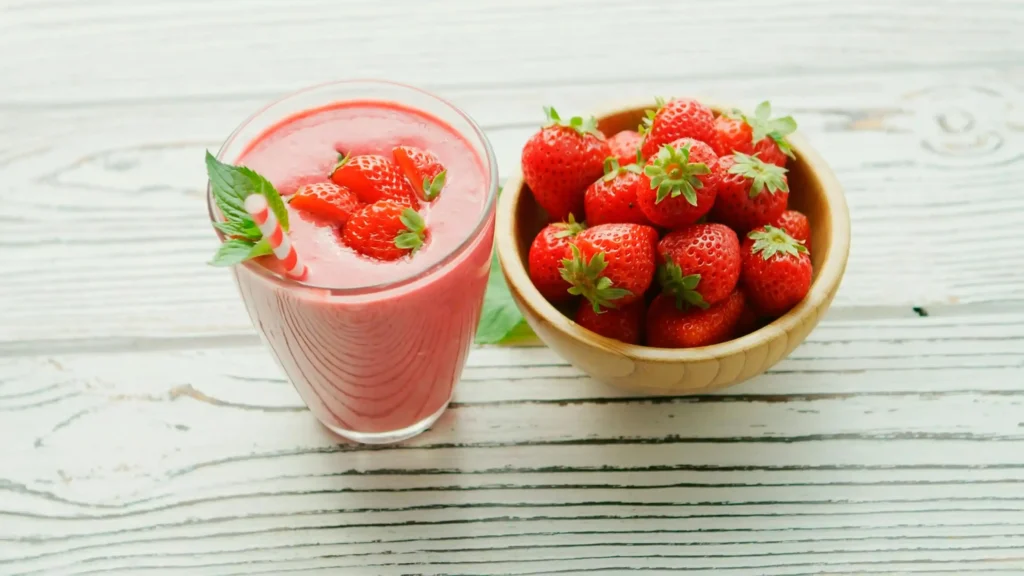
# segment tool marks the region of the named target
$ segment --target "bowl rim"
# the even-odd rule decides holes
[[[639,361],[659,363],[673,363],[719,359],[747,352],[777,338],[785,338],[810,315],[814,314],[832,299],[844,274],[848,258],[850,239],[849,213],[843,189],[831,168],[798,130],[786,138],[796,153],[806,163],[822,185],[832,231],[829,248],[822,259],[822,265],[807,295],[798,305],[771,323],[742,337],[709,346],[679,349],[629,344],[596,334],[580,326],[544,298],[530,280],[514,232],[517,226],[517,205],[524,188],[521,171],[518,165],[506,182],[498,202],[495,233],[498,256],[505,279],[518,305],[528,307],[533,315],[575,340],[605,351]],[[599,120],[618,114],[638,112],[656,106],[653,100],[627,102],[614,106],[608,106],[593,114]],[[718,113],[735,108],[705,98],[698,99]]]

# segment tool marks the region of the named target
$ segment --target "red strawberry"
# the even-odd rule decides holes
[[[717,157],[707,144],[692,139],[684,138],[663,146],[654,157],[649,157],[637,189],[637,199],[641,209],[652,223],[670,228],[692,224],[711,210],[717,193]]]
[[[446,183],[446,170],[437,157],[432,152],[409,146],[398,146],[391,151],[395,161],[404,173],[416,194],[421,200],[429,202],[435,199],[440,193]]]
[[[374,258],[387,261],[396,260],[416,251],[422,246],[427,232],[425,223],[421,215],[412,208],[394,201],[383,200],[366,206],[351,217],[343,232],[344,243],[359,253]]]
[[[786,210],[776,219],[771,224],[784,230],[792,237],[796,240],[802,242],[809,252],[811,248],[811,231],[808,219],[803,213],[795,210]]]
[[[812,265],[806,248],[781,229],[768,225],[749,232],[742,248],[743,261],[741,277],[742,286],[756,309],[766,316],[779,316],[791,309],[805,297],[811,285]]]
[[[674,99],[666,103],[662,99],[658,99],[658,110],[647,110],[647,116],[641,129],[644,139],[641,152],[646,159],[658,153],[662,146],[682,138],[690,138],[710,144],[715,136],[714,127],[714,115],[710,108],[693,99]]]
[[[595,312],[591,304],[585,300],[580,302],[575,318],[577,324],[600,335],[630,344],[638,344],[642,333],[642,322],[644,314],[643,302],[639,301],[625,305],[620,308],[604,310],[599,313]]]
[[[382,200],[391,200],[407,206],[414,206],[416,202],[414,193],[397,165],[384,157],[376,155],[360,155],[354,156],[346,155],[341,157],[329,177],[335,184],[350,189],[363,203],[372,203]]]
[[[707,309],[692,307],[682,311],[678,308],[671,295],[661,294],[656,297],[648,310],[646,320],[646,342],[648,346],[667,348],[685,348],[707,346],[723,342],[732,338],[743,311],[745,296],[737,289],[721,302]]]
[[[301,187],[289,198],[288,202],[292,207],[306,211],[318,217],[330,220],[342,226],[348,221],[354,212],[361,208],[362,204],[355,195],[349,190],[332,183],[326,182],[305,185]]]
[[[721,224],[694,224],[667,234],[657,245],[659,269],[658,278],[664,292],[673,296],[678,307],[683,308],[690,305],[706,308],[727,298],[734,290],[739,279],[741,267],[740,245],[737,235],[729,228]]]
[[[630,130],[624,130],[607,139],[611,155],[623,166],[628,165],[638,159],[638,155],[643,141],[642,136],[637,132]]]
[[[546,211],[552,220],[566,220],[571,213],[583,219],[583,199],[586,188],[603,174],[603,162],[610,154],[608,143],[597,129],[595,118],[572,117],[568,123],[563,123],[554,108],[544,108],[550,122],[528,140],[522,152],[521,162],[524,180],[531,190],[537,203]]]
[[[584,198],[584,208],[587,224],[592,225],[611,223],[633,223],[651,225],[650,221],[641,210],[637,201],[637,187],[642,169],[636,162],[621,167],[615,158],[608,158],[605,164],[606,173],[604,177],[597,180],[587,188]]]
[[[758,156],[762,161],[785,167],[786,157],[795,158],[790,145],[784,138],[796,130],[796,122],[790,115],[772,120],[770,103],[766,101],[758,105],[752,117],[735,110],[728,114],[721,115],[715,120],[714,127],[716,137],[713,145],[718,156],[725,156],[735,151]]]
[[[560,272],[563,260],[570,255],[569,245],[573,240],[585,227],[582,223],[577,223],[570,214],[569,222],[551,223],[541,230],[531,244],[528,261],[529,276],[533,284],[549,302],[558,303],[570,300],[574,296],[567,291],[571,286],[562,276]]]
[[[754,228],[772,222],[784,212],[787,205],[789,191],[785,168],[764,162],[757,158],[740,152],[718,158],[719,179],[717,195],[714,206],[709,216],[713,220],[728,225],[740,234],[744,234]]]
[[[750,333],[761,327],[761,320],[748,298],[744,298],[744,306],[734,330],[734,334],[733,339]]]
[[[570,246],[570,257],[564,260],[561,272],[563,278],[572,285],[570,294],[585,296],[596,312],[601,308],[615,308],[641,299],[653,280],[655,269],[655,248],[658,238],[657,230],[649,226],[634,224],[603,224],[588,228],[579,234]]]

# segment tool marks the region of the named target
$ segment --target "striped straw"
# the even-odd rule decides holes
[[[306,268],[291,244],[289,237],[284,233],[274,214],[269,208],[268,202],[263,195],[254,193],[245,198],[244,207],[267,240],[274,254],[282,263],[286,271],[286,275],[295,279],[301,279],[306,273]]]

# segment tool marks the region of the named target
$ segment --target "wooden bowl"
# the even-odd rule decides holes
[[[501,264],[513,298],[529,324],[540,339],[575,366],[597,380],[619,388],[648,393],[670,395],[701,393],[739,383],[762,373],[787,355],[804,340],[827,310],[838,288],[846,267],[850,240],[849,214],[842,189],[828,165],[800,134],[788,136],[797,158],[788,163],[789,206],[806,214],[812,226],[812,259],[814,270],[812,286],[804,300],[788,313],[761,329],[736,339],[712,346],[684,349],[669,349],[627,344],[601,336],[581,327],[545,299],[532,284],[528,275],[528,252],[533,238],[546,223],[544,215],[517,171],[506,183],[499,201],[495,236]],[[600,128],[608,137],[624,129],[637,129],[646,110],[655,107],[652,101],[622,108],[597,116]],[[717,113],[727,108],[709,104]]]

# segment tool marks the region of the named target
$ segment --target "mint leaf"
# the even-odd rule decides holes
[[[512,338],[522,338],[523,326],[525,322],[511,295],[502,273],[496,249],[492,254],[491,267],[483,305],[474,342],[478,344],[498,344]]]
[[[261,232],[254,222],[248,217],[241,221],[219,222],[215,222],[213,226],[229,237],[240,237],[255,240],[260,238]]]
[[[222,163],[207,150],[206,157],[207,170],[215,203],[229,222],[240,222],[248,218],[244,205],[244,199],[251,194],[258,193],[266,197],[268,204],[286,233],[289,229],[288,212],[280,195],[267,179],[249,168]]]
[[[268,254],[272,252],[269,243],[262,239],[257,242],[253,242],[248,240],[232,239],[221,244],[213,258],[209,263],[214,266],[224,267],[231,266],[252,258]]]

